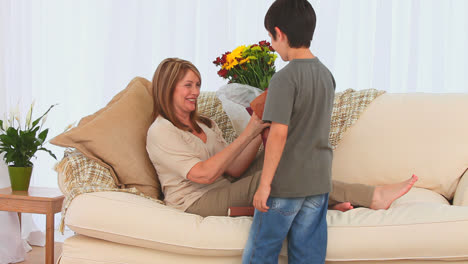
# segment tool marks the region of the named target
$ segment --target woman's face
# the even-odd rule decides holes
[[[176,85],[174,90],[173,99],[174,108],[176,112],[176,114],[181,115],[187,115],[196,110],[197,99],[200,93],[200,87],[201,85],[200,80],[196,74],[192,70],[188,70],[184,76]]]

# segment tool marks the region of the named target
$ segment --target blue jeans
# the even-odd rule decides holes
[[[328,193],[298,198],[283,198],[269,197],[267,204],[270,208],[265,214],[255,209],[254,219],[250,230],[249,237],[243,255],[243,264],[274,263],[278,263],[278,258],[284,239],[288,237],[288,263],[291,264],[303,263],[312,264],[318,263],[323,264],[325,260],[327,244],[327,227],[326,216],[328,204]]]

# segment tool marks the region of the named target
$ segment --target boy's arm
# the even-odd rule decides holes
[[[255,194],[253,202],[254,207],[258,210],[262,212],[266,212],[269,208],[266,204],[268,198],[270,194],[272,181],[280,160],[283,152],[287,137],[288,133],[288,126],[277,122],[272,122],[268,138],[267,145],[265,148],[265,154],[264,165],[259,186]]]

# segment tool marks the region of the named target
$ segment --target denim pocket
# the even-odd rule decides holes
[[[309,208],[321,208],[327,200],[328,199],[328,195],[326,194],[322,194],[318,195],[308,196],[305,200],[304,205]]]
[[[270,197],[271,205],[269,205],[271,210],[273,210],[280,214],[285,216],[297,214],[301,208],[304,201],[304,199],[302,198],[280,198]]]

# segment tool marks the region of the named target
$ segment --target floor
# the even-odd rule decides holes
[[[16,263],[17,264],[40,264],[45,262],[45,247],[32,246],[32,251],[28,252],[25,261]],[[62,251],[62,247],[63,243],[56,242],[55,244],[54,253],[54,262],[55,264]]]

